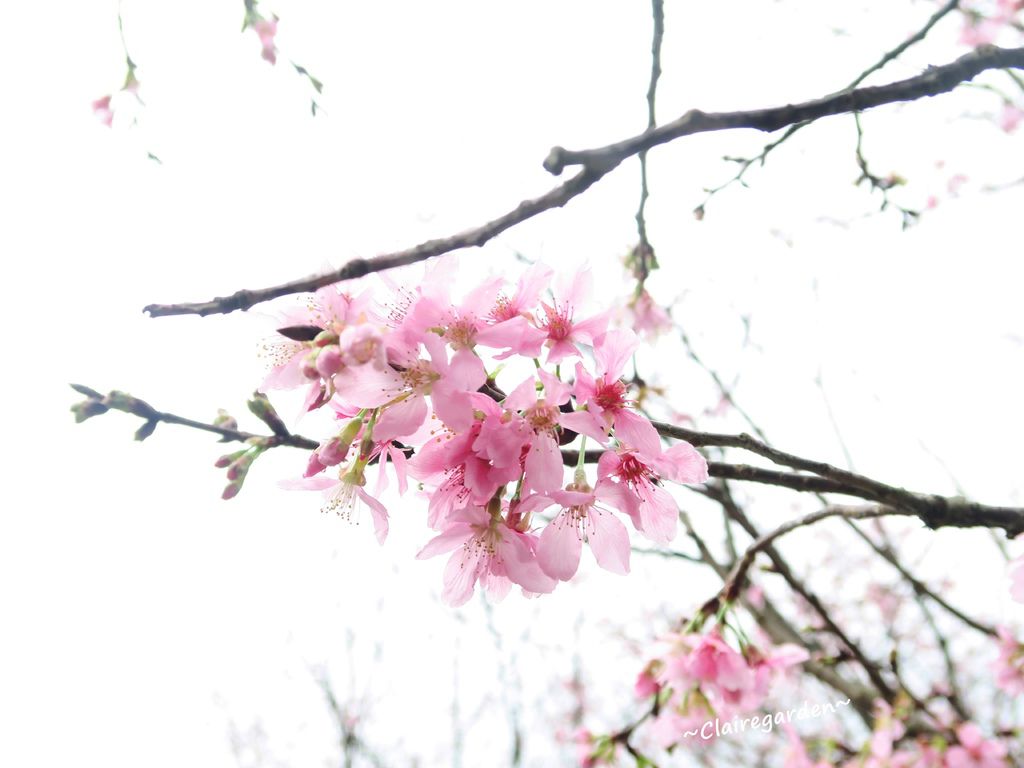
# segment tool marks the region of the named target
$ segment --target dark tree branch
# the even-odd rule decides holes
[[[809,460],[775,449],[745,433],[737,435],[701,432],[660,422],[653,422],[661,436],[684,440],[698,447],[713,446],[742,448],[800,472],[783,472],[741,464],[709,462],[709,472],[714,477],[770,484],[803,492],[844,494],[891,506],[918,516],[928,527],[977,527],[1004,528],[1010,538],[1024,532],[1024,509],[983,505],[964,499],[914,493],[820,462]],[[205,423],[158,410],[146,402],[122,392],[113,391],[105,395],[82,385],[71,385],[74,389],[88,398],[72,407],[78,422],[114,409],[143,418],[144,424],[136,434],[137,439],[146,439],[159,423],[175,424],[216,434],[226,441],[257,442],[264,448],[287,446],[311,450],[318,447],[317,441],[288,432],[282,424],[272,425],[275,433],[268,436],[241,431],[231,426]],[[562,461],[570,465],[576,463],[578,451],[565,450]],[[595,463],[602,452],[598,450],[587,451],[585,462]]]
[[[832,665],[813,660],[804,663],[803,668],[815,677],[850,698],[855,709],[865,724],[870,727],[873,721],[873,706],[878,693],[860,682],[848,680]],[[759,607],[746,603],[747,608],[776,644],[793,643],[803,646],[812,652],[820,650],[814,640],[805,632],[798,631],[772,604],[767,596]],[[724,582],[728,576],[730,566],[718,562],[694,528],[686,512],[680,512],[680,518],[689,536],[697,546],[702,560],[712,568]],[[756,538],[757,532],[728,492],[728,487],[724,485],[707,494],[720,503],[727,515]],[[803,597],[807,591],[802,583],[797,580],[779,554],[772,548],[768,553],[779,571],[795,591]]]
[[[112,391],[105,395],[83,385],[71,384],[73,389],[88,398],[72,408],[79,422],[114,409],[144,419],[144,425],[136,434],[138,439],[146,439],[158,423],[174,424],[219,435],[224,442],[247,442],[258,441],[265,447],[287,446],[311,450],[317,448],[319,443],[312,439],[290,433],[285,430],[280,434],[260,435],[243,431],[230,427],[196,421],[170,413],[159,411],[145,401],[122,392]]]
[[[806,459],[776,449],[745,433],[735,435],[701,432],[661,422],[654,422],[655,427],[661,435],[687,441],[696,446],[712,446],[740,448],[762,456],[777,464],[835,482],[832,492],[841,493],[911,511],[930,528],[935,529],[946,526],[1003,528],[1010,539],[1024,532],[1024,508],[1005,507],[984,505],[961,498],[917,493],[881,482],[825,463]],[[800,479],[807,476],[783,473],[774,484],[792,487],[791,483],[808,482]],[[767,481],[767,474],[760,479],[753,476],[734,478]],[[798,490],[824,492],[810,486]],[[743,472],[748,470],[725,470]]]
[[[952,605],[909,571],[900,561],[893,549],[887,545],[880,545],[859,527],[849,520],[849,527],[863,540],[867,543],[872,550],[892,566],[908,583],[916,595],[930,599],[950,614],[968,626],[990,637],[997,637],[995,628],[974,619]]]
[[[736,601],[746,582],[746,578],[757,554],[766,550],[779,538],[795,530],[812,525],[822,520],[837,516],[849,519],[865,519],[891,515],[902,515],[913,514],[907,511],[884,506],[852,507],[832,506],[786,522],[775,529],[759,537],[746,550],[740,560],[736,563],[718,594],[707,602],[700,611],[706,615],[714,615],[721,603],[732,603]]]
[[[445,238],[430,240],[408,249],[365,259],[351,260],[334,272],[308,277],[265,289],[241,290],[229,295],[202,302],[163,305],[154,303],[142,309],[152,317],[191,314],[203,316],[249,309],[257,304],[288,295],[313,291],[333,283],[354,279],[376,272],[412,264],[454,251],[472,247],[480,247],[500,233],[545,211],[562,206],[582,193],[614,167],[600,168],[596,163],[585,168],[574,177],[539,197],[523,201],[516,208],[489,222]]]
[[[461,249],[481,246],[502,232],[545,211],[562,206],[585,191],[630,156],[687,135],[740,128],[751,128],[768,132],[832,115],[861,111],[886,104],[914,100],[947,92],[989,69],[1024,68],[1024,48],[1004,49],[992,46],[983,46],[949,64],[931,68],[921,75],[883,86],[849,90],[811,101],[779,107],[736,112],[712,113],[691,110],[675,121],[637,136],[597,149],[573,151],[558,147],[552,149],[543,166],[552,173],[561,174],[567,166],[582,165],[582,170],[576,176],[541,196],[524,201],[511,211],[489,222],[446,238],[427,241],[409,249],[366,259],[352,260],[334,272],[304,278],[264,289],[245,290],[204,302],[149,305],[143,309],[153,317],[188,314],[209,315],[247,309],[257,304],[287,295],[312,291],[330,284],[414,263]]]
[[[543,165],[549,172],[558,175],[567,167],[576,165],[605,167],[616,164],[641,151],[693,134],[742,128],[771,132],[799,123],[805,123],[829,116],[862,111],[887,104],[910,101],[946,93],[989,69],[1024,68],[1024,48],[1006,49],[990,46],[982,46],[946,65],[931,67],[922,74],[886,85],[847,90],[819,99],[778,107],[745,111],[713,113],[691,110],[672,122],[640,135],[596,149],[577,151],[554,147]]]

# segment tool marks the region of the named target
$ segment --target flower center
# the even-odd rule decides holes
[[[553,307],[544,304],[543,307],[546,317],[545,325],[549,339],[557,341],[564,340],[569,337],[572,329],[572,324],[569,318],[570,312],[568,307],[559,308],[557,304]]]
[[[625,407],[627,403],[625,396],[627,389],[625,383],[620,380],[616,380],[611,382],[606,382],[603,377],[596,388],[594,399],[595,403],[604,410],[616,411]]]
[[[519,314],[515,311],[509,298],[502,294],[498,296],[494,307],[489,316],[496,322],[508,321]]]
[[[543,400],[539,400],[536,404],[524,411],[524,417],[528,424],[537,432],[554,432],[558,426],[559,410],[556,406],[549,405]]]
[[[634,454],[629,453],[622,456],[619,467],[615,474],[624,482],[634,486],[638,484],[646,483],[650,483],[656,476],[649,467],[637,459]]]
[[[445,333],[445,339],[456,349],[464,348],[469,349],[474,346],[477,331],[475,319],[466,317],[460,317],[449,325]]]

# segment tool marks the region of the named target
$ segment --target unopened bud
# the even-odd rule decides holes
[[[312,380],[316,380],[320,378],[320,375],[316,365],[317,351],[313,351],[300,363],[300,370],[304,377]]]
[[[342,436],[337,436],[322,443],[316,451],[317,456],[324,466],[334,466],[342,463],[345,459],[350,448],[351,442],[343,440]]]
[[[221,498],[224,500],[228,500],[235,497],[238,493],[242,486],[241,482],[231,482],[223,490]]]
[[[326,347],[332,345],[336,345],[338,341],[338,335],[330,331],[324,330],[317,334],[317,335],[313,340],[313,345],[316,347]]]
[[[343,361],[340,347],[336,345],[332,345],[323,348],[317,357],[316,362],[316,368],[320,375],[325,379],[329,379],[339,372],[343,366]]]
[[[231,481],[240,481],[244,478],[252,463],[254,456],[246,451],[245,453],[229,465],[227,472],[227,478]]]
[[[307,462],[307,466],[303,475],[304,478],[312,477],[325,469],[327,465],[321,462],[317,451],[312,451]]]
[[[214,466],[218,468],[226,468],[232,464],[236,460],[245,453],[245,450],[241,450],[230,454],[224,455],[218,458],[215,463]]]

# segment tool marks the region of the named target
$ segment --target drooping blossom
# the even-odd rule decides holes
[[[418,559],[428,558],[454,550],[445,567],[442,600],[453,606],[459,606],[468,601],[477,582],[495,599],[504,598],[513,582],[522,587],[524,592],[537,594],[551,592],[557,582],[541,570],[535,555],[536,536],[510,528],[493,503],[490,510],[476,506],[467,507],[455,513],[448,528],[425,545],[417,555]]]
[[[609,504],[630,516],[636,529],[656,543],[666,543],[674,539],[678,523],[678,510],[675,502],[661,483],[662,478],[682,483],[700,483],[708,480],[707,461],[688,443],[680,442],[656,456],[645,456],[628,447],[602,453],[598,464],[598,486]]]
[[[792,645],[776,646],[746,644],[741,651],[733,646],[723,636],[721,624],[701,635],[685,631],[670,634],[659,643],[661,651],[643,670],[635,686],[639,696],[668,695],[655,723],[656,740],[666,748],[686,736],[700,735],[699,741],[708,742],[709,732],[700,729],[709,718],[727,719],[756,711],[766,699],[774,682],[789,668],[807,660],[808,654],[802,649]]]
[[[330,475],[316,475],[298,480],[281,482],[283,487],[295,490],[321,490],[324,494],[323,512],[328,513],[333,512],[347,521],[356,524],[360,523],[360,509],[364,504],[370,511],[378,544],[383,544],[389,532],[389,521],[387,509],[382,503],[367,492],[364,487],[366,483],[365,468],[357,462],[354,466],[341,465],[336,472]]]
[[[277,56],[277,51],[275,43],[275,39],[279,19],[276,15],[272,15],[270,19],[260,17],[255,20],[251,25],[254,31],[258,37],[262,48],[261,53],[261,57],[272,65],[276,64]]]
[[[645,288],[641,288],[640,293],[635,293],[626,306],[626,311],[629,327],[639,335],[651,340],[672,327],[672,321],[669,315],[651,296]]]
[[[561,490],[552,491],[543,496],[531,497],[538,501],[525,500],[523,505],[530,504],[530,509],[543,508],[553,503],[562,509],[541,533],[537,553],[541,568],[550,576],[563,581],[571,579],[578,569],[583,542],[587,541],[599,566],[613,573],[624,574],[629,572],[630,545],[628,532],[612,511],[599,505],[596,493],[581,477]]]

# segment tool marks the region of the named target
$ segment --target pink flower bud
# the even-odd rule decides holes
[[[316,454],[320,462],[325,466],[334,466],[343,462],[347,456],[351,443],[345,441],[339,436],[330,439],[326,441],[317,449]]]
[[[224,500],[228,500],[235,497],[241,489],[241,483],[231,482],[223,490],[221,498]]]
[[[259,38],[262,48],[261,57],[272,65],[276,63],[276,49],[274,41],[277,30],[278,16],[273,16],[271,20],[261,18],[252,25],[254,30]]]
[[[112,127],[112,122],[114,114],[110,104],[112,96],[107,95],[92,102],[92,109],[97,118],[100,122],[109,127]]]
[[[338,335],[332,331],[322,330],[313,338],[313,346],[318,347],[325,347],[339,343],[338,342]]]
[[[320,374],[317,368],[316,362],[317,358],[316,352],[313,352],[302,361],[300,368],[302,375],[308,379],[312,380],[316,380],[320,378]]]
[[[647,669],[639,674],[635,683],[634,690],[637,697],[642,698],[647,698],[658,693],[661,687]]]
[[[336,345],[332,345],[323,348],[317,357],[316,362],[316,368],[322,378],[328,379],[335,375],[342,369],[343,365],[342,355],[340,347]]]
[[[326,465],[320,461],[317,451],[313,451],[310,455],[308,460],[306,469],[303,475],[304,478],[312,477],[325,469],[327,465]]]

